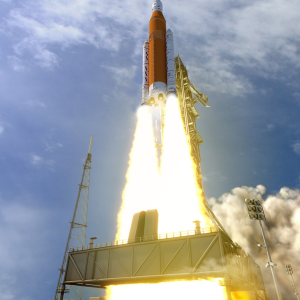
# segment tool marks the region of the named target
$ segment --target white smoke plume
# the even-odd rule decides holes
[[[264,267],[268,260],[266,252],[264,248],[258,248],[257,243],[264,244],[258,220],[249,220],[244,198],[254,198],[262,201],[267,221],[262,221],[273,262],[277,263],[275,270],[283,299],[296,299],[290,276],[286,274],[285,268],[285,264],[291,264],[294,272],[294,279],[299,293],[300,289],[300,190],[283,187],[276,195],[268,195],[264,201],[263,196],[266,192],[266,188],[262,185],[258,185],[256,188],[243,186],[235,188],[229,193],[223,194],[219,199],[211,198],[206,200],[219,220],[233,241],[237,243],[254,258],[256,262],[261,268],[265,286],[272,300],[277,298],[273,281],[270,270],[271,269]]]

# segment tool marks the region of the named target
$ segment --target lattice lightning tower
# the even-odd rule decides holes
[[[90,180],[91,160],[92,156],[91,151],[93,136],[92,135],[90,142],[89,150],[85,162],[81,182],[79,185],[79,190],[75,207],[69,233],[62,264],[61,268],[59,269],[60,273],[54,300],[59,300],[61,293],[64,288],[63,284],[66,265],[69,250],[74,248],[81,249],[85,246],[86,242],[87,215],[88,213],[89,188]],[[82,287],[71,286],[72,290],[76,293],[77,299],[82,300]],[[68,292],[68,290],[64,290],[64,293]]]

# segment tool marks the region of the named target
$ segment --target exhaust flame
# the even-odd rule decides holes
[[[211,227],[211,223],[202,206],[202,192],[196,180],[196,166],[191,156],[181,117],[177,98],[168,99],[166,110],[166,115],[163,142],[163,151],[161,163],[161,169],[159,171],[153,131],[151,113],[153,108],[141,107],[138,112],[138,120],[132,149],[130,155],[129,168],[126,176],[127,182],[123,194],[123,202],[118,217],[118,230],[116,240],[127,239],[130,229],[132,217],[136,212],[149,209],[157,209],[159,213],[159,233],[163,233],[194,229],[193,220],[201,220],[201,227]],[[154,284],[138,284],[110,286],[107,291],[108,300],[138,300],[142,298],[146,300],[171,298],[175,300],[190,299],[199,299],[199,295],[203,299],[221,300],[226,299],[223,287],[219,286],[216,278],[209,281],[204,280],[165,282]]]
[[[197,220],[201,221],[201,227],[210,227],[211,223],[201,203],[204,199],[202,197],[202,192],[196,180],[196,171],[197,167],[191,157],[187,137],[183,125],[177,99],[175,96],[168,99],[167,103],[166,112],[163,144],[162,165],[161,169],[163,190],[161,194],[161,198],[160,205],[158,209],[160,218],[159,225],[159,232],[162,233],[184,230],[190,230],[195,228],[192,221]]]
[[[214,278],[214,281],[208,281],[204,280],[200,281],[196,280],[192,281],[183,281],[165,282],[154,284],[138,284],[132,285],[112,286],[108,288],[108,298],[111,300],[121,300],[144,299],[142,300],[165,299],[180,300],[184,299],[193,300],[205,299],[215,300],[213,299],[221,300],[225,300],[225,293],[223,287],[219,287],[217,283]]]
[[[133,214],[139,211],[156,208],[157,192],[157,187],[159,184],[159,176],[154,138],[152,126],[152,118],[149,106],[143,106],[138,109],[137,116],[138,120],[129,162],[129,167],[126,175],[127,183],[122,196],[123,199],[120,211],[118,215],[118,231],[116,236],[116,240],[120,240],[127,239],[130,229]]]
[[[158,167],[158,161],[156,153],[155,143],[152,124],[152,117],[153,109],[147,106],[143,106],[139,109],[137,114],[138,120],[132,149],[130,155],[129,167],[126,175],[127,183],[123,193],[123,202],[118,217],[118,231],[116,237],[117,240],[127,239],[133,214],[141,210],[154,209],[158,209],[159,215],[159,233],[165,233],[184,230],[190,230],[194,229],[193,220],[201,220],[201,227],[206,228],[212,226],[211,222],[201,204],[205,201],[202,197],[202,192],[196,180],[196,166],[190,155],[190,151],[186,135],[184,129],[177,100],[174,96],[173,98],[168,99],[166,110],[165,125],[163,141],[163,150],[161,168],[161,176]]]

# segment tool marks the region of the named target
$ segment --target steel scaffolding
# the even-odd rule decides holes
[[[180,104],[181,114],[186,134],[188,137],[190,148],[190,152],[197,167],[197,178],[198,184],[201,189],[202,193],[203,204],[207,214],[217,228],[230,239],[230,238],[221,224],[217,218],[206,203],[203,188],[202,176],[200,164],[201,160],[199,145],[204,143],[201,135],[198,131],[196,125],[196,119],[200,117],[199,113],[194,105],[198,102],[197,101],[205,107],[211,107],[208,103],[208,97],[204,93],[200,93],[194,85],[190,81],[188,76],[188,72],[181,59],[179,55],[174,59],[175,61],[176,87],[178,96],[178,100]]]
[[[79,190],[74,211],[72,220],[70,223],[70,229],[66,246],[63,259],[61,268],[59,270],[59,278],[55,294],[54,300],[59,300],[64,293],[69,292],[65,288],[63,284],[68,254],[70,248],[84,248],[86,241],[87,216],[88,212],[89,188],[90,180],[91,160],[92,156],[91,151],[93,136],[92,136],[90,141],[89,150],[85,162],[82,175],[81,182],[79,185]],[[75,293],[78,300],[82,300],[82,287],[75,286],[71,286],[71,288]]]

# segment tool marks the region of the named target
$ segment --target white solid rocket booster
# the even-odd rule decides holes
[[[148,41],[145,41],[143,47],[143,77],[142,96],[142,104],[147,103],[149,100],[149,59],[149,45]]]
[[[167,97],[171,94],[177,96],[176,89],[175,67],[174,56],[174,44],[173,33],[169,28],[166,33],[166,47],[167,67]]]

